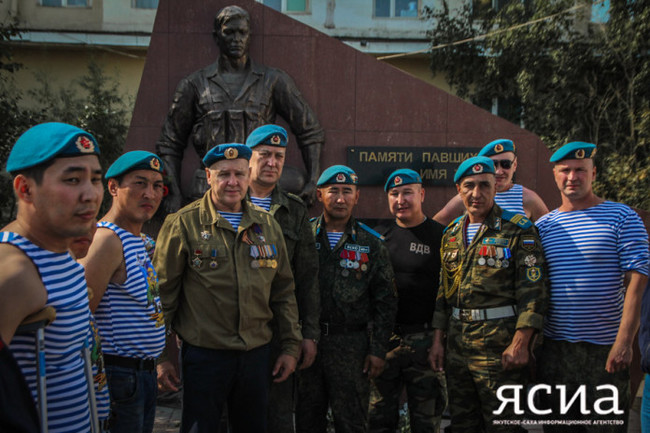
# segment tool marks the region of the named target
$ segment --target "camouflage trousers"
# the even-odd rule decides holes
[[[272,383],[273,377],[270,376],[271,383],[269,390],[267,429],[267,433],[291,433],[295,432],[294,417],[294,396],[297,377],[296,374],[291,374],[288,379],[280,383]],[[281,351],[280,342],[274,338],[271,342],[271,359],[270,363],[271,371]]]
[[[515,331],[516,317],[484,321],[464,322],[451,318],[449,322],[445,363],[451,420],[453,433],[508,432],[520,432],[525,430],[518,426],[498,424],[500,421],[518,418],[512,411],[512,404],[499,416],[492,414],[502,406],[497,396],[497,389],[503,385],[526,385],[528,369],[503,370],[501,363],[502,353],[510,344]]]
[[[298,391],[296,414],[296,432],[301,433],[325,433],[327,428],[327,417],[328,405],[332,411],[336,433],[366,433],[368,426],[369,382],[367,375],[363,373],[364,362],[368,352],[368,337],[366,331],[324,337],[319,341],[318,354],[312,366],[299,372]]]
[[[446,382],[443,374],[432,370],[428,361],[428,351],[432,342],[432,334],[428,332],[422,332],[402,336],[393,334],[390,341],[391,350],[386,357],[386,366],[382,375],[374,379],[371,391],[370,418],[370,433],[393,433],[398,429],[399,415],[399,399],[405,386],[407,394],[411,433],[439,433],[442,414],[446,406]]]
[[[614,373],[608,373],[605,368],[611,345],[599,345],[583,342],[573,343],[545,338],[543,344],[538,352],[537,376],[538,382],[552,386],[552,394],[539,392],[540,401],[539,408],[543,410],[551,409],[552,413],[546,417],[555,420],[584,420],[591,423],[601,420],[623,422],[618,425],[544,425],[544,433],[563,432],[592,432],[623,433],[628,431],[627,421],[630,403],[630,377],[628,369]],[[604,384],[614,385],[618,391],[618,410],[624,410],[623,414],[617,415],[613,414],[601,415],[595,413],[594,402],[600,398],[613,396],[611,392],[596,391],[596,387]],[[560,395],[555,385],[566,385],[566,402],[571,399],[581,385],[586,385],[586,409],[591,413],[581,414],[579,398],[570,407],[568,412],[564,415],[560,413]],[[609,410],[614,406],[610,401],[602,404],[602,409]]]

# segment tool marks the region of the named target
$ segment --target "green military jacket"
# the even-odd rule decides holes
[[[384,358],[387,351],[388,342],[394,326],[394,320],[397,309],[397,295],[393,271],[387,249],[384,245],[379,234],[350,218],[344,233],[334,249],[330,248],[323,215],[311,221],[316,241],[316,247],[319,252],[319,288],[321,296],[321,321],[336,325],[353,326],[372,322],[371,337],[368,354]],[[360,263],[358,268],[347,268],[345,264],[346,256]],[[352,255],[358,252],[359,256]]]
[[[318,256],[306,206],[298,196],[287,192],[276,186],[271,195],[271,206],[269,210],[281,227],[287,248],[287,252],[294,278],[299,315],[303,337],[310,339],[320,339],[319,317],[320,313],[320,297],[318,289]]]
[[[158,272],[160,293],[167,324],[185,341],[199,347],[230,350],[249,350],[268,343],[273,335],[268,323],[275,318],[283,353],[297,357],[299,344],[302,338],[299,328],[293,278],[281,229],[270,214],[242,200],[243,214],[239,228],[235,231],[227,220],[218,213],[211,199],[210,189],[203,197],[167,217],[159,233],[154,259],[154,266]]]
[[[464,239],[468,218],[467,214],[458,218],[447,227],[442,239],[441,256],[442,261],[441,282],[438,293],[433,321],[434,328],[446,330],[453,307],[464,309],[482,309],[512,305],[516,306],[518,314],[516,328],[532,327],[541,331],[543,324],[543,319],[548,303],[548,283],[545,260],[540,240],[535,227],[525,216],[504,210],[495,204],[471,243],[466,248]]]

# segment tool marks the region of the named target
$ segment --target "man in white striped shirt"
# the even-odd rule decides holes
[[[539,382],[553,386],[549,391],[540,393],[552,419],[615,419],[622,423],[601,431],[627,431],[626,425],[630,394],[628,369],[632,359],[634,337],[639,325],[641,297],[647,281],[648,269],[648,235],[639,216],[626,205],[607,201],[595,195],[591,186],[596,174],[593,158],[597,147],[591,143],[575,142],[564,145],[551,156],[555,180],[562,197],[561,206],[538,220],[537,225],[547,259],[551,284],[550,307],[544,329],[545,340],[540,355],[538,370]],[[560,389],[565,386],[567,399],[579,392],[586,396],[585,402],[570,404],[567,415],[560,413]],[[567,426],[554,427],[546,426],[545,431],[557,431]],[[608,403],[599,402],[598,398],[609,398]],[[572,431],[579,431],[576,426],[571,426]]]

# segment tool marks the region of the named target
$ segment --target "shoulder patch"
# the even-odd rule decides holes
[[[463,214],[452,221],[448,226],[444,228],[443,233],[443,234],[447,232],[447,230],[453,227],[460,221],[463,216]]]
[[[506,210],[502,210],[502,218],[507,220],[516,225],[524,229],[528,229],[528,228],[532,227],[533,223],[524,215]]]
[[[385,239],[384,236],[383,236],[379,233],[365,224],[361,222],[357,221],[357,223],[359,226],[360,227],[369,233],[380,239],[382,241],[386,240]]]

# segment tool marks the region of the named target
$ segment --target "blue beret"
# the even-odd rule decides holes
[[[419,174],[413,170],[409,169],[399,169],[391,173],[387,179],[384,189],[386,192],[390,189],[399,186],[410,184],[421,184],[422,180]]]
[[[282,147],[286,147],[288,138],[286,130],[282,127],[275,125],[269,124],[257,128],[249,135],[246,141],[246,145],[251,148],[253,148],[258,145],[268,145]]]
[[[352,169],[343,165],[334,165],[323,171],[317,182],[318,187],[331,184],[345,184],[358,185],[358,177]]]
[[[80,156],[92,154],[99,155],[100,151],[96,139],[89,133],[75,126],[63,123],[52,122],[39,124],[29,129],[20,136],[14,145],[7,160],[7,172],[14,172],[37,166],[58,157]]]
[[[485,156],[487,157],[499,154],[505,152],[515,152],[515,146],[512,140],[506,139],[498,139],[491,142],[484,146],[478,154],[478,156]]]
[[[457,170],[454,177],[454,182],[458,183],[462,178],[473,175],[489,173],[494,174],[495,172],[493,160],[484,156],[477,156],[469,158],[462,163]]]
[[[596,145],[594,144],[583,142],[571,142],[564,145],[552,154],[549,162],[557,162],[566,159],[578,159],[593,158],[596,153]]]
[[[117,159],[108,169],[105,176],[107,179],[116,177],[134,170],[151,170],[157,172],[162,173],[163,169],[163,164],[161,159],[156,154],[146,151],[132,151],[124,154]]]
[[[209,167],[216,162],[223,160],[230,160],[240,158],[250,160],[252,153],[251,149],[247,145],[236,143],[226,143],[214,147],[207,152],[203,159],[203,162],[206,167]]]

